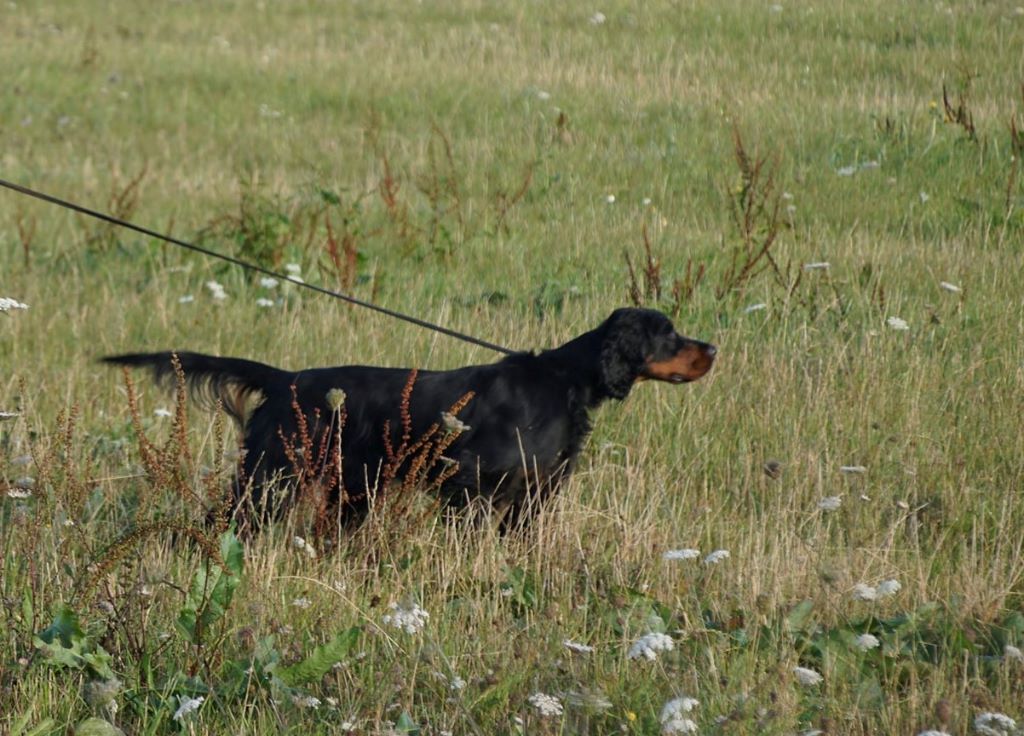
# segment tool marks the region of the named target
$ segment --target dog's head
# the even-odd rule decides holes
[[[688,338],[678,333],[669,319],[660,312],[648,309],[625,308],[614,311],[602,326],[603,336],[600,359],[600,372],[604,390],[613,398],[624,399],[636,381],[648,379],[678,384],[697,380],[711,369],[717,350],[713,345]]]

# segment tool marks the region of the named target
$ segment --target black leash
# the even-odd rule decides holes
[[[400,320],[441,333],[460,340],[504,354],[512,354],[516,351],[456,331],[451,329],[374,304],[343,293],[292,279],[288,276],[236,258],[216,252],[174,237],[166,235],[98,211],[8,181],[0,178],[0,185],[16,192],[125,228],[204,255],[225,261],[249,270],[280,279],[297,285]]]

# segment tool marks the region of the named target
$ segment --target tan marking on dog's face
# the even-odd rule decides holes
[[[657,361],[649,359],[640,378],[655,380],[677,384],[694,381],[704,376],[712,367],[717,350],[712,346],[688,340],[676,354],[665,360]]]

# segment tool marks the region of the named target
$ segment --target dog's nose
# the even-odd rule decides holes
[[[713,358],[717,354],[717,350],[716,346],[709,344],[704,346],[704,351],[707,356]]]

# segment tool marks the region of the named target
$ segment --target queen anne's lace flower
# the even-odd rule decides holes
[[[700,555],[700,551],[698,549],[687,548],[683,549],[668,550],[663,555],[663,559],[667,561],[684,561],[698,558]]]
[[[829,496],[821,499],[817,505],[818,509],[828,512],[832,512],[838,510],[841,506],[842,500],[841,496]]]
[[[662,633],[655,632],[651,632],[644,635],[633,644],[630,648],[627,655],[628,659],[634,659],[645,658],[649,660],[655,660],[660,651],[671,651],[674,647],[674,641],[668,636]]]
[[[293,546],[297,549],[304,551],[310,558],[315,558],[317,553],[314,547],[310,544],[301,536],[293,536]]]
[[[528,700],[538,711],[542,717],[560,717],[563,712],[563,706],[557,697],[539,692],[537,692],[529,696]]]
[[[697,731],[697,724],[686,715],[700,704],[696,699],[688,697],[681,697],[668,701],[663,707],[659,719],[662,725],[662,733],[666,735],[694,733]]]
[[[28,305],[8,297],[0,297],[0,312],[8,312],[12,310],[24,310],[28,309]]]
[[[852,595],[854,600],[863,601],[875,601],[877,598],[877,590],[872,586],[862,583],[857,583],[854,587]]]
[[[879,583],[876,589],[878,597],[881,598],[888,597],[898,592],[902,587],[901,583],[897,580],[893,579],[889,579]]]
[[[209,280],[205,285],[210,293],[212,298],[219,301],[223,300],[227,298],[227,294],[223,286],[218,282],[214,280]]]
[[[819,684],[823,681],[822,675],[813,669],[796,666],[793,670],[800,684],[806,686],[811,686]]]
[[[429,618],[429,613],[414,603],[407,608],[403,608],[396,603],[392,603],[390,607],[392,612],[382,618],[383,623],[403,630],[410,635],[420,632],[425,626]]]
[[[985,736],[1008,736],[1016,732],[1017,725],[1014,719],[1004,714],[996,712],[986,712],[977,716],[974,721],[974,730]]]
[[[594,651],[594,647],[589,645],[583,644],[570,639],[565,639],[562,644],[567,648],[578,653],[591,653]]]
[[[173,716],[173,721],[180,721],[190,714],[198,710],[205,699],[203,695],[196,698],[191,698],[187,696],[178,696],[179,705]]]
[[[869,633],[859,635],[855,640],[856,646],[863,651],[865,651],[876,648],[880,645],[880,640],[875,636]]]
[[[729,550],[724,549],[720,549],[712,552],[705,557],[703,562],[707,565],[717,564],[723,560],[729,558],[730,554]]]

